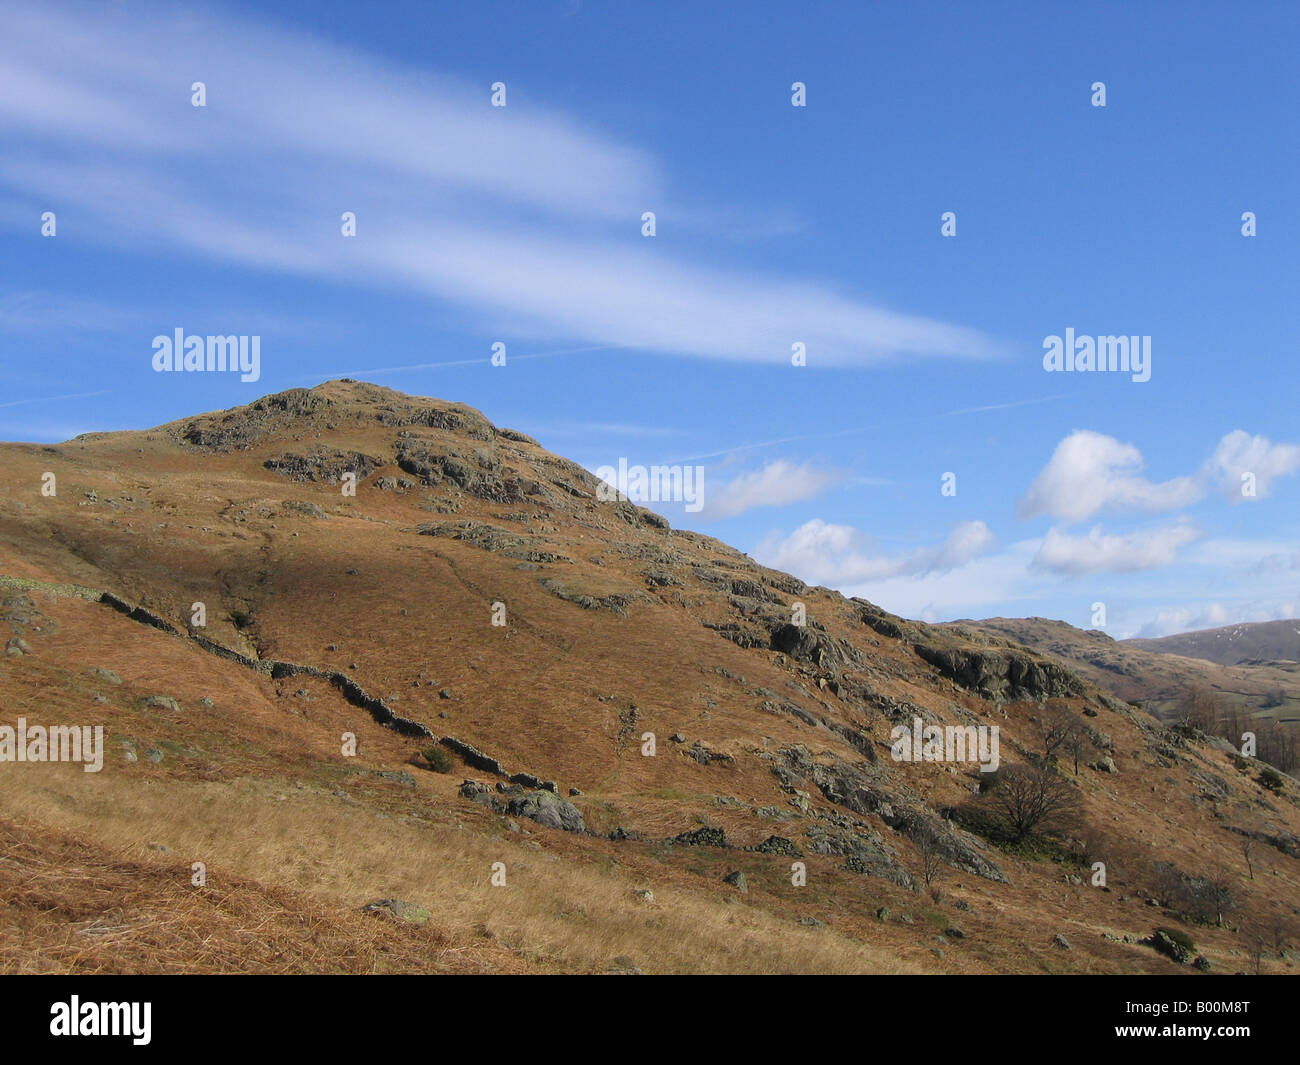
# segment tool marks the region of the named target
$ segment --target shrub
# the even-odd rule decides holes
[[[1194,943],[1190,936],[1185,932],[1178,929],[1163,926],[1157,928],[1155,932],[1162,933],[1167,937],[1177,943],[1190,953],[1195,954],[1196,950]]]
[[[453,760],[445,748],[438,744],[434,744],[422,749],[421,754],[432,771],[440,773],[449,773],[453,766]]]
[[[1280,774],[1275,770],[1271,768],[1264,768],[1257,778],[1259,783],[1270,790],[1276,792],[1280,792],[1283,787],[1283,780]]]

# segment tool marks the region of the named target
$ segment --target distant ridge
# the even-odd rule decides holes
[[[1286,619],[1273,621],[1237,624],[1213,629],[1200,630],[1152,639],[1137,638],[1123,641],[1126,645],[1150,651],[1203,659],[1223,665],[1285,661],[1300,662],[1300,619]]]

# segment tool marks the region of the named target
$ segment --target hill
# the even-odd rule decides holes
[[[764,567],[715,539],[680,529],[626,500],[602,502],[591,474],[465,406],[340,380],[147,430],[85,436],[57,446],[0,444],[0,620],[8,634],[0,669],[6,723],[104,725],[104,770],[59,763],[0,763],[0,871],[10,903],[0,924],[0,968],[7,971],[1122,972],[1188,971],[1145,941],[1159,924],[1183,926],[1212,970],[1293,969],[1300,880],[1300,811],[1296,782],[1193,731],[1169,727],[1043,652],[982,633],[918,624]],[[896,761],[895,730],[920,724],[1001,737],[997,774],[964,759]],[[1031,779],[1059,796],[1059,817],[1019,832],[1004,815],[1019,783]],[[1079,758],[1046,757],[1045,739],[1064,728]]]
[[[1253,623],[1244,623],[1213,629],[1195,631],[1158,638],[1126,640],[1126,644],[1143,650],[1208,660],[1223,665],[1283,663],[1294,664],[1300,661],[1300,620],[1293,619]]]

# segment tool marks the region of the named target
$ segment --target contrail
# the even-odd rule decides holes
[[[472,365],[491,362],[491,356],[481,358],[358,370],[339,371],[326,374],[326,380],[342,376],[362,376]],[[599,345],[520,355],[507,355],[507,361],[515,361],[544,358],[590,352],[612,350],[627,350],[630,345]],[[319,375],[309,379],[319,380]]]
[[[875,422],[869,425],[828,432],[792,436],[754,443],[739,445],[678,460],[680,462],[688,462],[793,442],[815,439],[824,439],[877,430],[883,425],[901,424],[912,419],[897,419],[891,422]],[[1008,403],[958,409],[938,414],[937,418],[1006,409],[1047,402],[1064,398],[1064,393]]]
[[[939,417],[944,417],[962,414],[982,412],[1006,409],[1041,403],[1064,398],[1064,394],[1057,394],[1051,396],[1012,402],[1008,403],[967,408],[947,412]]]
[[[26,399],[0,403],[0,408],[5,408],[28,404],[72,399],[87,398],[111,393],[111,390],[100,390],[100,391],[77,394],[72,394]]]

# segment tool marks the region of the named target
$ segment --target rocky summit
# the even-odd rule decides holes
[[[799,580],[605,491],[593,474],[470,408],[343,379],[141,431],[86,435],[57,446],[0,445],[0,677],[6,732],[0,728],[0,971],[1153,973],[1293,970],[1300,950],[1300,796],[1295,779],[1191,726],[1165,723],[1103,687],[1069,658],[969,627],[925,625]],[[98,772],[76,751],[98,725],[104,747]]]

